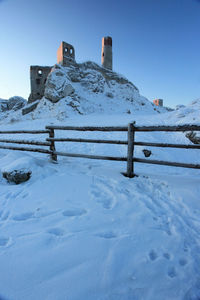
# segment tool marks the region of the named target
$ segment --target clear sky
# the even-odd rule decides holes
[[[82,62],[86,60],[91,60],[97,63],[101,64],[101,38],[108,35],[113,38],[113,70],[124,75],[138,87],[141,94],[147,97],[151,102],[155,98],[164,98],[164,104],[172,107],[178,104],[186,104],[200,97],[200,0],[81,0],[0,0],[0,98],[7,98],[17,95],[27,98],[30,92],[29,73],[29,65],[52,65],[56,63],[56,53],[61,41],[67,41],[75,47],[76,57],[77,62]]]

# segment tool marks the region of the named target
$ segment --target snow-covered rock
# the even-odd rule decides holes
[[[22,108],[26,105],[27,101],[23,98],[19,96],[14,96],[8,99],[9,100],[0,99],[0,111],[3,112],[9,111],[11,110],[16,111]]]
[[[63,71],[59,65],[55,65],[55,66],[52,70],[47,79],[44,96],[49,100],[54,103],[58,102],[61,99],[70,95],[74,92],[74,89],[70,83],[70,80],[65,76],[65,72]]]
[[[93,62],[88,61],[80,64],[72,63],[66,67],[56,64],[53,68],[47,79],[45,86],[45,91],[44,96],[35,110],[32,115],[33,118],[41,118],[43,115],[51,117],[57,116],[58,119],[62,119],[70,116],[70,115],[99,113],[101,114],[128,113],[132,113],[136,111],[143,111],[147,113],[165,112],[166,108],[156,107],[144,97],[140,95],[137,87],[123,76],[112,71],[105,69]]]

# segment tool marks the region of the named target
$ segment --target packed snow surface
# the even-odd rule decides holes
[[[58,157],[58,164],[52,163],[46,154],[12,151],[0,149],[0,169],[9,171],[22,168],[33,171],[30,180],[19,185],[9,184],[4,178],[0,177],[0,267],[0,299],[9,300],[76,300],[116,300],[141,299],[160,300],[200,300],[200,222],[199,218],[200,208],[200,171],[196,170],[143,164],[135,164],[135,173],[140,176],[129,179],[120,174],[126,170],[126,163],[73,158]],[[108,114],[73,117],[59,122],[57,118],[30,120],[23,119],[1,124],[1,130],[22,129],[43,129],[51,123],[62,125],[125,125],[132,121],[142,125],[165,124],[181,124],[176,112],[162,114],[122,114],[114,115]],[[118,156],[126,156],[127,146],[123,145],[64,143],[56,143],[56,150],[68,152]],[[151,159],[160,159],[172,161],[200,163],[200,150],[168,149],[144,147],[152,151]],[[136,140],[141,141],[181,143],[192,143],[185,137],[185,133],[170,133],[136,133]],[[56,137],[101,138],[127,140],[126,133],[64,132],[56,131]],[[20,138],[45,141],[46,135],[33,136],[22,134]],[[143,147],[135,147],[135,156],[144,158]],[[198,124],[197,120],[187,117],[187,123]],[[7,137],[16,139],[16,135],[8,135]]]

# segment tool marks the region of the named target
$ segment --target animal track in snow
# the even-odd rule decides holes
[[[34,214],[33,212],[28,212],[24,213],[13,216],[13,220],[16,221],[25,221],[29,219],[33,218]]]
[[[47,232],[53,235],[58,236],[63,236],[64,235],[64,231],[62,229],[58,228],[52,228],[47,231]]]
[[[62,212],[63,216],[67,217],[80,216],[81,216],[87,213],[88,212],[84,209],[80,208],[71,208],[73,209],[69,209]]]
[[[117,236],[114,232],[110,231],[108,232],[104,232],[97,234],[98,237],[108,239],[116,238]]]
[[[149,257],[151,261],[155,261],[158,257],[158,255],[155,250],[151,250],[149,253]]]

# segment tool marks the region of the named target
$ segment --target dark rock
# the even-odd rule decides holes
[[[36,102],[29,104],[31,105],[28,105],[24,108],[22,110],[22,115],[25,115],[31,112],[36,109],[36,108],[39,103],[39,101],[34,101]]]
[[[143,151],[145,157],[150,157],[152,153],[150,150],[145,149],[141,150]]]
[[[21,169],[22,170],[14,170],[9,172],[7,171],[3,172],[3,177],[10,183],[20,184],[21,183],[26,181],[30,179],[31,175],[32,172],[30,171],[25,170]]]
[[[114,96],[111,92],[107,92],[106,95],[106,96],[110,98],[114,98]]]

